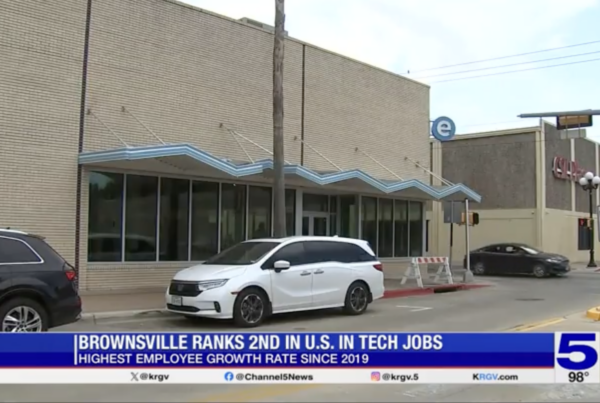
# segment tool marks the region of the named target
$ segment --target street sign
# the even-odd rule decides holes
[[[445,201],[443,204],[443,213],[444,223],[449,223],[460,224],[462,219],[463,210],[462,203],[460,202]]]
[[[575,116],[568,115],[564,116],[557,116],[557,129],[562,130],[580,128],[591,127],[593,124],[592,115],[585,115]]]
[[[433,121],[431,129],[431,133],[435,139],[441,142],[451,140],[455,136],[456,132],[456,126],[454,122],[450,118],[442,116],[443,117],[439,117]]]

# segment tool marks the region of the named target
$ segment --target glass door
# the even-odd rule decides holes
[[[327,236],[329,228],[329,217],[328,213],[314,212],[306,212],[303,214],[302,229],[302,235],[309,236]]]

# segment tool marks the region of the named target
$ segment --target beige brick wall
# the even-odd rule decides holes
[[[93,0],[88,79],[87,105],[94,113],[85,117],[84,152],[123,147],[119,137],[129,146],[160,144],[146,126],[166,143],[189,143],[216,155],[244,161],[248,159],[231,134],[218,126],[222,123],[268,149],[272,149],[272,35],[265,31],[170,0]],[[0,0],[0,133],[5,141],[0,151],[0,194],[11,194],[0,204],[0,224],[41,233],[68,259],[74,261],[75,197],[79,114],[86,0],[34,1]],[[287,40],[285,52],[285,123],[286,161],[300,164],[300,142],[293,138],[301,136],[303,50],[305,46],[305,141],[343,169],[360,168],[381,179],[395,177],[354,149],[358,146],[405,179],[418,178],[427,181],[426,174],[403,159],[407,155],[428,166],[429,87],[293,40]],[[81,209],[81,289],[142,288],[161,285],[183,264],[100,264],[87,267],[87,172],[83,172]],[[329,171],[335,168],[309,149],[305,147],[305,166]],[[270,154],[240,140],[253,159],[268,158]],[[143,123],[122,111],[123,105]]]
[[[307,47],[306,56],[305,117],[305,141],[322,153],[344,170],[359,168],[378,178],[397,180],[395,176],[360,152],[354,151],[357,147],[404,179],[421,179],[427,184],[429,180],[426,172],[405,160],[406,155],[424,166],[429,166],[429,87],[398,76],[316,48]],[[334,169],[329,163],[311,151],[306,151],[306,165],[312,168],[324,170]]]
[[[143,10],[138,2],[117,0],[94,1],[91,36],[88,105],[101,120],[129,145],[159,144],[158,140],[132,117],[120,109],[125,106],[166,143],[191,143],[218,156],[242,160],[248,159],[230,134],[218,126],[223,123],[266,148],[272,148],[272,35],[265,31],[178,3],[162,0],[145,0]],[[423,171],[403,159],[407,155],[425,165],[429,165],[429,87],[311,46],[307,45],[305,64],[305,141],[343,169],[360,168],[377,177],[391,179],[395,177],[355,149],[359,147],[403,178],[428,180]],[[300,142],[293,138],[301,135],[302,91],[302,44],[289,39],[286,43],[284,75],[286,159],[292,163],[300,163]],[[87,119],[85,149],[89,151],[123,146],[96,118]],[[336,170],[331,164],[314,152],[305,148],[305,165],[318,170]],[[241,141],[253,158],[267,158],[268,154],[256,147]]]
[[[100,119],[129,145],[159,144],[158,140],[133,118],[119,109],[124,105],[166,143],[190,143],[215,155],[240,160],[248,160],[230,133],[218,127],[221,122],[268,149],[272,149],[272,34],[180,4],[162,0],[132,1],[104,0],[94,2],[91,32],[88,105]],[[302,45],[288,41],[286,45],[285,82],[285,106],[286,160],[299,163],[300,146],[292,138],[300,134]],[[85,147],[87,151],[123,146],[100,122],[93,118],[87,120]],[[269,154],[241,140],[242,144],[254,159],[268,158]]]
[[[10,226],[46,236],[49,242],[70,261],[74,261],[75,202],[82,63],[86,8],[87,2],[79,0],[43,1],[22,1],[0,0],[0,141],[0,227]]]

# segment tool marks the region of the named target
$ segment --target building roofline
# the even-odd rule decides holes
[[[502,136],[524,134],[533,133],[537,132],[541,130],[541,126],[538,125],[512,129],[507,129],[492,131],[474,133],[462,134],[458,134],[449,141],[451,142],[456,141],[473,139],[478,138],[482,138]],[[430,141],[434,143],[439,141],[431,137]]]
[[[368,67],[387,74],[397,78],[402,79],[429,89],[431,86],[413,79],[367,63],[338,53],[301,40],[288,36],[287,35],[286,40],[292,41],[342,58]],[[273,32],[256,26],[250,25],[242,21],[229,17],[198,7],[185,3],[179,0],[162,0],[162,1],[190,9],[191,10],[236,23],[245,27],[263,32],[273,36]]]

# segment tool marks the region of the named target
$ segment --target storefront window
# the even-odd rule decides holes
[[[378,242],[378,253],[379,257],[393,257],[393,233],[394,229],[393,220],[393,200],[389,199],[379,199],[379,216],[378,235],[379,233]]]
[[[189,260],[189,245],[188,241],[189,233],[189,199],[190,181],[182,179],[161,178],[160,193],[160,222],[159,259],[162,261],[185,261]]]
[[[303,198],[303,211],[318,212],[328,212],[329,206],[329,196],[327,195],[314,194],[304,193]]]
[[[221,192],[222,196],[221,207],[221,250],[224,250],[236,244],[245,240],[246,212],[246,185],[229,184],[223,183]]]
[[[156,261],[157,202],[158,198],[158,178],[150,176],[127,175],[126,183],[125,226],[125,261]]]
[[[286,232],[288,236],[294,236],[296,232],[295,233],[296,219],[295,215],[296,209],[296,191],[293,189],[286,189],[285,192],[286,221]]]
[[[409,231],[408,220],[408,201],[395,200],[394,213],[394,257],[409,257],[409,248],[408,235]]]
[[[219,183],[194,181],[192,184],[192,215],[191,219],[192,223],[191,246],[191,260],[196,261],[203,261],[218,253],[218,228],[219,218],[218,214],[219,202]]]
[[[358,210],[357,197],[352,195],[350,196],[340,196],[340,209],[339,213],[340,223],[340,236],[352,238],[358,238]]]
[[[378,235],[377,224],[377,198],[367,197],[362,197],[362,215],[361,219],[362,231],[362,239],[368,241],[371,247],[376,254],[378,254],[378,246],[377,239]]]
[[[250,186],[249,189],[248,212],[248,239],[266,238],[270,236],[271,232],[271,216],[272,194],[271,188],[265,187]]]
[[[123,198],[124,175],[111,173],[91,172],[89,179],[89,202],[88,225],[88,261],[93,262],[113,262],[122,260],[122,220]]]
[[[409,202],[409,221],[410,225],[409,229],[410,245],[410,256],[422,256],[423,252],[423,203],[419,202]]]

